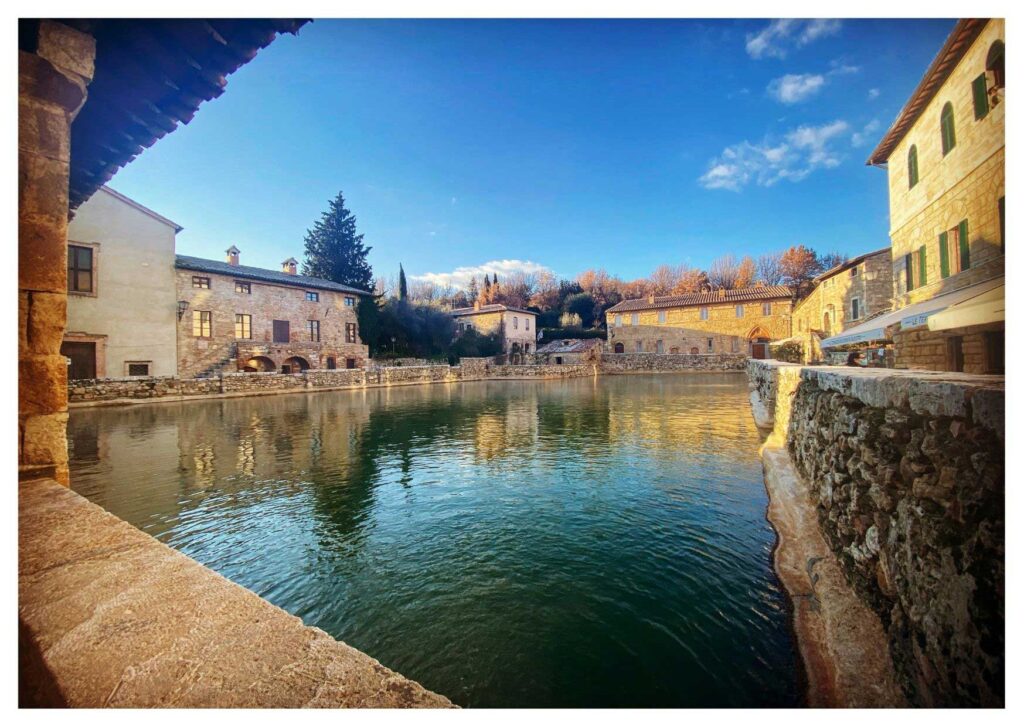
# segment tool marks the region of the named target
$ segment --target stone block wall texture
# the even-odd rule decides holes
[[[343,367],[347,358],[354,358],[358,367],[369,359],[366,345],[345,342],[346,323],[353,323],[358,326],[356,306],[345,306],[345,298],[358,296],[318,289],[319,302],[305,300],[306,289],[238,278],[251,285],[251,293],[235,293],[235,277],[178,269],[176,275],[178,300],[188,301],[188,308],[177,326],[178,375],[184,377],[213,374],[220,370],[237,370],[253,357],[267,358],[277,371],[288,357],[298,356],[306,360],[311,368],[327,368],[327,357],[334,357],[337,366]],[[193,311],[212,311],[211,338],[199,338],[193,335]],[[235,334],[235,314],[251,315],[251,339],[236,339]],[[290,341],[286,343],[273,341],[273,320],[289,320]],[[311,341],[306,327],[309,320],[320,321],[320,342]],[[193,276],[210,278],[210,289],[193,288]]]
[[[893,271],[898,308],[1001,275],[1004,269],[998,200],[1005,195],[1005,95],[981,120],[975,119],[971,82],[984,71],[987,54],[995,40],[1005,41],[1005,20],[996,18],[989,22],[909,131],[893,151],[888,166]],[[965,218],[968,222],[971,262],[970,269],[943,279],[940,274],[939,234],[956,227]],[[926,247],[927,284],[907,293],[903,287],[905,254],[915,253],[922,246]],[[947,102],[953,105],[955,124],[956,146],[944,156],[941,149],[940,112]],[[908,155],[911,145],[917,148],[919,181],[913,188],[909,188]]]
[[[714,370],[733,371],[741,371],[745,369],[748,358],[746,354],[677,354],[631,353],[615,354],[603,353],[597,368],[604,374],[685,371],[689,370],[702,371]]]
[[[26,21],[28,31],[20,41],[28,45],[19,49],[18,148],[19,324],[19,402],[18,429],[19,474],[23,476],[46,476],[66,484],[68,479],[66,432],[67,408],[67,366],[59,351],[67,317],[66,247],[69,205],[68,184],[70,165],[70,125],[87,99],[87,87],[92,78],[95,49],[95,39],[55,21]]]
[[[1004,363],[989,345],[989,336],[1005,336],[1005,323],[998,323],[937,331],[921,328],[906,330],[897,330],[893,335],[895,366],[901,369],[920,369],[936,371],[951,371],[952,365],[948,349],[949,338],[962,337],[963,369],[964,373],[983,374],[1001,373]]]
[[[751,386],[774,417],[787,416],[787,445],[794,464],[807,483],[817,504],[821,530],[859,596],[878,613],[887,632],[898,676],[910,702],[923,706],[999,706],[1004,703],[1004,394],[1002,378],[878,370],[854,372],[825,368],[805,368],[751,361]],[[783,369],[800,377],[792,401],[776,402],[777,379]]]

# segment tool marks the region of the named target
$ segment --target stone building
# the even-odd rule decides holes
[[[767,344],[771,341],[789,337],[791,333],[792,292],[787,286],[757,286],[738,290],[725,290],[661,297],[652,296],[622,301],[606,311],[608,347],[612,353],[634,353],[638,352],[700,354],[723,353],[745,353],[756,358],[766,358],[768,354]]]
[[[866,324],[860,334],[870,334],[869,328],[883,327],[894,344],[896,367],[1000,374],[1004,367],[1004,320],[1005,176],[1004,166],[1005,78],[1004,62],[1005,24],[1003,19],[960,19],[897,118],[867,162],[888,169],[895,312],[884,320]]]
[[[595,338],[591,339],[557,339],[537,347],[536,363],[562,365],[586,363],[595,361],[600,358],[603,343],[601,339]]]
[[[887,247],[860,255],[819,275],[814,279],[811,292],[794,306],[792,338],[801,344],[803,363],[818,362],[824,359],[821,341],[838,336],[847,329],[891,310],[893,294],[891,248]]]
[[[207,376],[223,370],[299,372],[309,369],[358,368],[368,361],[368,349],[359,339],[357,312],[359,297],[369,293],[353,287],[297,274],[297,261],[293,258],[283,261],[281,272],[241,265],[239,249],[233,246],[227,250],[225,262],[180,255],[176,257],[176,282],[178,305],[177,343],[179,375],[185,377]]]
[[[80,206],[68,227],[67,304],[67,327],[60,351],[69,360],[68,377],[74,379],[134,376],[173,376],[177,372],[174,258],[175,237],[181,226],[105,186]]]
[[[536,314],[531,311],[499,304],[481,305],[478,300],[472,307],[452,309],[451,314],[455,319],[457,335],[474,328],[480,334],[488,335],[499,331],[502,338],[502,349],[507,354],[530,354],[536,351]]]

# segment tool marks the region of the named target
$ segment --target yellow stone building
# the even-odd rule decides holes
[[[1003,285],[1005,238],[1005,174],[1004,167],[1005,79],[1004,60],[1005,22],[1001,19],[960,19],[898,117],[867,162],[888,169],[895,314],[884,320],[886,336],[893,341],[896,367],[988,373],[1002,373],[1004,342]]]
[[[613,353],[744,353],[759,358],[767,358],[767,342],[789,337],[791,333],[792,291],[787,286],[758,286],[739,290],[726,290],[670,296],[624,300],[606,311],[609,350]]]
[[[852,258],[814,278],[812,291],[796,305],[793,311],[793,338],[800,343],[803,363],[822,362],[826,357],[821,345],[822,340],[838,336],[848,329],[891,310],[893,303],[893,284],[890,246]]]
[[[499,304],[481,305],[478,300],[473,307],[453,309],[450,314],[455,318],[457,334],[461,334],[470,328],[486,335],[496,332],[502,333],[503,351],[508,354],[531,354],[536,352],[536,314],[531,311]]]

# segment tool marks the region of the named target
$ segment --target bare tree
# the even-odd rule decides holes
[[[731,289],[736,287],[736,283],[739,273],[739,264],[732,254],[726,254],[714,260],[709,267],[708,272],[708,277],[710,285],[715,288],[720,288]]]
[[[708,285],[708,274],[701,270],[681,264],[679,278],[672,292],[674,295],[679,295],[699,292]]]
[[[649,293],[660,296],[669,295],[679,282],[680,274],[680,269],[667,265],[661,265],[653,271],[649,277],[650,287]]]
[[[783,281],[783,272],[781,260],[782,256],[781,253],[766,253],[759,257],[757,263],[757,275],[759,280],[766,285],[772,286],[777,285],[781,285]]]

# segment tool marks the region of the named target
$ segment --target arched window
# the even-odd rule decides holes
[[[947,154],[955,147],[956,142],[953,106],[948,101],[943,107],[941,112],[940,119],[941,135],[943,156]]]
[[[907,164],[908,168],[908,172],[909,188],[913,188],[918,182],[919,177],[918,172],[918,158],[916,145],[912,145],[909,150],[908,155],[908,160]]]
[[[986,71],[989,76],[989,88],[992,90],[997,90],[1005,87],[1005,75],[1004,42],[997,40],[990,47],[986,61]]]

